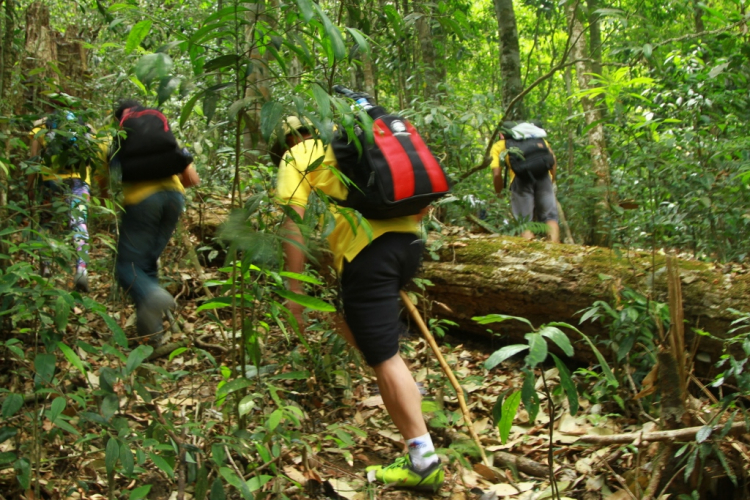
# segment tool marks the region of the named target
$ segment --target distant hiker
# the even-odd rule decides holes
[[[198,185],[200,181],[192,163],[192,157],[179,147],[163,114],[157,110],[142,107],[136,100],[122,100],[114,113],[124,139],[120,134],[113,142],[110,170],[119,169],[123,182],[124,205],[117,248],[116,272],[119,284],[128,292],[136,305],[138,338],[159,346],[163,338],[163,316],[166,311],[175,307],[174,299],[158,282],[158,259],[170,240],[184,207],[184,189]]]
[[[421,408],[421,396],[409,369],[399,354],[399,336],[404,330],[399,321],[399,290],[408,283],[418,270],[423,249],[418,227],[419,214],[387,219],[367,219],[372,232],[364,228],[350,210],[348,220],[335,205],[329,205],[335,224],[327,240],[340,278],[340,295],[345,323],[339,321],[340,332],[350,345],[357,347],[374,371],[383,401],[394,423],[406,441],[410,453],[389,466],[371,466],[367,468],[368,479],[402,487],[436,491],[443,483],[444,473],[425,423]],[[311,192],[320,190],[332,199],[347,200],[349,191],[336,172],[338,164],[332,148],[312,136],[315,132],[310,123],[291,115],[285,122],[285,140],[288,150],[280,161],[276,197],[278,202],[288,206],[303,218]],[[288,217],[284,223],[287,237],[292,241],[284,244],[287,271],[303,273],[305,264],[304,239],[298,226]],[[301,305],[291,302],[288,306],[302,329],[304,326]],[[293,293],[304,294],[302,282],[290,278],[288,286]]]
[[[89,292],[89,286],[87,264],[89,252],[88,246],[89,236],[87,221],[92,167],[104,163],[106,146],[103,142],[95,140],[93,129],[71,110],[64,107],[51,112],[37,123],[31,133],[30,154],[32,159],[38,160],[40,165],[40,173],[33,173],[27,176],[27,187],[29,200],[35,199],[37,178],[41,176],[41,189],[44,207],[40,219],[40,226],[47,231],[54,225],[52,205],[56,199],[63,199],[67,207],[67,224],[73,235],[75,249],[77,253],[73,282],[75,290],[82,292]],[[50,275],[49,262],[43,257],[42,266],[42,275]],[[72,99],[68,96],[64,96],[66,102]]]
[[[503,170],[509,173],[512,211],[515,218],[520,221],[529,222],[533,220],[546,223],[548,227],[548,235],[551,242],[560,243],[557,204],[553,184],[556,174],[556,159],[553,152],[545,138],[547,134],[545,130],[535,124],[506,122],[503,128],[510,131],[494,144],[490,152],[494,186],[496,193],[500,194],[505,186]],[[535,235],[529,230],[523,230],[522,237],[531,240]],[[501,154],[507,150],[504,160],[505,170],[502,166]]]

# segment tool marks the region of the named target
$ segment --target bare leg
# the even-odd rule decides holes
[[[526,230],[521,233],[521,237],[530,241],[535,239],[535,236],[533,232],[529,230]]]
[[[560,231],[558,222],[553,220],[547,220],[546,223],[549,229],[548,234],[549,240],[554,243],[560,243]]]
[[[340,336],[351,346],[357,349],[359,348],[348,325],[344,319],[339,313],[333,315],[333,322]]]
[[[373,368],[377,377],[377,382],[385,405],[393,421],[405,440],[410,439],[427,434],[427,428],[421,411],[421,396],[410,371],[398,353],[391,358]]]

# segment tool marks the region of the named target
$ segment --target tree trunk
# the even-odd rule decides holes
[[[609,238],[606,223],[606,218],[610,210],[610,180],[609,163],[603,124],[601,122],[601,115],[594,100],[589,97],[582,97],[581,101],[588,130],[587,136],[590,148],[592,170],[595,175],[595,183],[598,193],[594,215],[593,228],[593,243],[602,246],[607,246]],[[571,55],[575,62],[576,74],[580,90],[584,91],[590,88],[591,70],[586,63],[586,39],[580,17],[579,2],[571,2],[568,7],[568,13],[573,43]]]
[[[498,23],[500,46],[500,70],[502,78],[502,105],[506,113],[505,118],[509,120],[520,120],[525,119],[525,109],[522,101],[517,102],[512,110],[507,108],[509,104],[523,89],[521,73],[520,53],[517,28],[512,0],[494,0],[496,15]]]
[[[666,262],[663,255],[653,256],[647,252],[630,252],[621,258],[606,248],[530,242],[514,237],[488,237],[472,235],[468,237],[448,239],[439,251],[440,261],[434,261],[426,256],[421,277],[429,280],[435,285],[427,288],[427,298],[439,302],[431,308],[434,315],[457,322],[460,330],[486,336],[487,328],[472,321],[472,317],[495,313],[525,317],[536,326],[553,321],[561,321],[577,326],[583,310],[599,300],[613,302],[613,293],[627,286],[662,302],[667,302]],[[678,263],[686,323],[686,345],[691,345],[692,326],[719,336],[725,336],[730,324],[736,317],[727,312],[728,308],[750,311],[747,299],[750,288],[750,272],[744,269],[731,268],[731,275],[713,264],[681,259]],[[494,331],[518,337],[529,331],[522,322],[507,321],[493,326]],[[722,342],[701,337],[701,350],[711,355],[714,362],[722,352]],[[602,325],[586,322],[578,328],[594,336],[607,336]],[[577,356],[590,359],[583,343],[576,343]]]
[[[88,52],[74,26],[68,26],[64,36],[58,36],[56,45],[58,61],[62,72],[65,76],[65,80],[64,87],[67,93],[87,99],[91,97],[91,85],[88,84],[88,69],[87,64],[88,56]]]
[[[7,0],[4,5],[3,26],[2,46],[0,48],[0,99],[5,100],[7,91],[10,85],[10,79],[11,71],[14,61],[12,46],[15,27],[15,13],[14,0]]]
[[[435,41],[432,31],[430,9],[428,5],[422,4],[419,6],[420,16],[416,21],[416,30],[419,43],[422,67],[421,68],[423,95],[425,99],[431,99],[436,96],[438,83],[444,80],[445,74],[439,68],[437,62],[437,57],[435,51]]]

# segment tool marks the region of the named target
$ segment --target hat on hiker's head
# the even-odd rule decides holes
[[[304,131],[311,131],[313,127],[312,122],[308,119],[304,117],[301,118],[294,115],[286,117],[283,123],[283,131],[285,136],[294,133],[300,133]]]

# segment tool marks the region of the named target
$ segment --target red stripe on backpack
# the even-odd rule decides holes
[[[411,135],[411,141],[415,148],[430,180],[433,192],[441,192],[448,191],[449,187],[445,174],[435,158],[416,130],[410,122],[404,120],[407,130]]]
[[[376,145],[382,152],[388,164],[393,179],[394,197],[394,201],[398,201],[414,195],[415,189],[415,181],[413,169],[407,153],[401,144],[383,120],[377,119],[374,123],[374,137]]]
[[[137,118],[144,115],[153,115],[160,119],[164,126],[164,132],[170,131],[167,119],[160,111],[153,109],[146,109],[139,111],[132,111],[129,108],[123,115],[120,123],[120,127],[122,127],[124,122],[129,119],[133,118]]]

